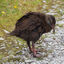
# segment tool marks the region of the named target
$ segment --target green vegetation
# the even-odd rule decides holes
[[[17,20],[18,19],[26,13],[30,11],[40,11],[40,9],[38,9],[42,4],[42,0],[24,0],[26,1],[22,0],[17,1],[19,0],[1,0],[3,1],[0,0],[0,25],[2,25],[7,29],[5,30],[11,31],[14,27],[15,24]],[[10,28],[10,29],[9,30],[9,28]]]

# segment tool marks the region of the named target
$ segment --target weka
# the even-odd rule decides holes
[[[41,13],[37,12],[29,12],[26,14],[18,20],[17,21],[16,26],[15,24],[15,28],[10,34],[10,35],[19,37],[25,40],[26,42],[27,40],[27,44],[31,52],[33,52],[33,56],[35,57],[39,57],[38,56],[35,49],[34,44],[40,37],[42,34],[49,32],[53,29],[53,33],[55,30],[55,25],[56,21],[54,16]],[[30,42],[31,40],[32,42],[32,47],[31,49]]]

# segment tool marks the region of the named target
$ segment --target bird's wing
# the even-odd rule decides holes
[[[41,22],[39,18],[35,19],[37,18],[33,18],[31,17],[27,19],[24,19],[22,23],[18,26],[17,25],[17,29],[20,29],[21,31],[26,30],[34,30],[34,29],[39,27],[40,25],[41,27]]]
[[[29,12],[23,16],[19,19],[17,21],[16,26],[20,24],[26,19],[35,14],[33,13],[35,12]]]
[[[28,28],[28,30],[33,31],[31,30],[39,29],[37,28],[41,26],[41,22],[37,22],[39,21],[35,22],[33,23],[35,24],[31,24]]]

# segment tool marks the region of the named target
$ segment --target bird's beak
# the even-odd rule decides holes
[[[55,34],[55,26],[53,25],[52,24],[53,34]]]
[[[55,26],[53,29],[53,34],[55,34]]]

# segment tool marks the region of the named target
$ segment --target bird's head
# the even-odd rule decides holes
[[[48,20],[46,21],[49,26],[53,29],[53,33],[55,33],[55,26],[56,22],[55,17],[51,15],[47,15],[46,19]]]

